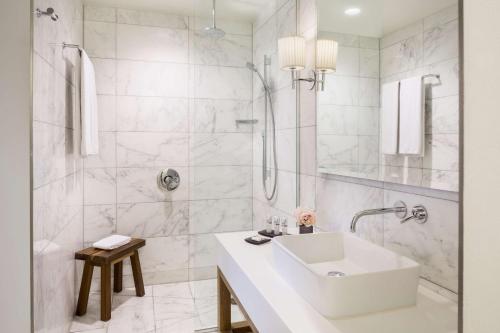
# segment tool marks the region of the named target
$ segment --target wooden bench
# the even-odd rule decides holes
[[[84,249],[75,253],[75,259],[81,260],[85,261],[82,279],[79,294],[76,312],[76,316],[82,316],[86,314],[94,266],[101,267],[101,307],[100,312],[102,321],[108,321],[111,317],[111,265],[114,265],[114,283],[113,292],[122,292],[123,264],[123,260],[130,257],[135,287],[137,296],[141,297],[145,295],[144,286],[139,258],[138,249],[145,246],[145,239],[132,239],[129,243],[113,250],[103,250],[92,247]]]

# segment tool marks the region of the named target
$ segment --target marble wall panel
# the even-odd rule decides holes
[[[32,123],[33,159],[33,320],[34,331],[38,333],[61,333],[68,332],[71,324],[75,305],[76,284],[74,252],[82,248],[84,243],[83,234],[84,201],[83,166],[80,150],[80,127],[78,91],[79,91],[79,60],[78,51],[61,48],[61,41],[83,44],[83,8],[81,0],[60,1],[55,4],[60,18],[56,24],[50,19],[33,17],[33,118]],[[37,0],[33,4],[34,8],[54,7],[54,1]]]
[[[100,114],[101,148],[100,155],[85,160],[85,216],[87,241],[114,232],[146,238],[148,244],[141,255],[146,283],[162,283],[197,278],[213,277],[213,266],[206,266],[202,253],[188,246],[189,234],[209,234],[225,230],[231,231],[251,229],[252,157],[252,125],[239,124],[235,121],[252,119],[252,76],[245,63],[252,60],[252,24],[221,19],[218,25],[228,33],[222,40],[214,40],[203,36],[201,30],[211,22],[201,18],[140,10],[87,6],[85,13],[86,45],[91,51],[97,72]],[[181,175],[181,184],[177,190],[166,193],[157,188],[156,177],[161,168],[174,167]],[[153,248],[164,253],[170,245],[185,261],[174,267],[162,267],[171,254],[162,258],[152,252]],[[124,283],[131,283],[129,266],[126,266]],[[208,209],[211,219],[202,219],[204,209]]]

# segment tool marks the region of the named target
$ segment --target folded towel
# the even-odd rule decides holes
[[[393,155],[398,153],[398,137],[399,115],[399,89],[400,85],[399,81],[388,83],[383,85],[382,90],[382,99],[381,122],[381,152],[384,154]]]
[[[90,59],[84,50],[82,48],[81,53],[81,122],[82,126],[81,130],[82,134],[81,147],[81,152],[83,156],[98,154],[99,150],[98,135],[98,112],[96,88],[94,67]]]
[[[111,250],[117,248],[126,244],[130,242],[131,241],[131,237],[119,235],[113,235],[111,236],[110,236],[93,243],[93,247],[100,249],[107,250]]]
[[[413,77],[401,81],[400,94],[399,138],[399,153],[403,154],[424,156],[425,140],[425,91],[423,86],[421,77]]]

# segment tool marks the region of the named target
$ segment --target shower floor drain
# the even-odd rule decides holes
[[[345,276],[345,273],[338,271],[331,271],[327,273],[327,276],[336,277],[341,277]]]

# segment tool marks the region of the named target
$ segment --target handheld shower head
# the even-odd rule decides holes
[[[247,62],[246,65],[246,67],[252,71],[253,71],[257,72],[257,68],[256,67],[253,63]]]
[[[247,62],[246,65],[247,68],[252,71],[256,73],[263,85],[265,90],[266,90],[266,93],[270,93],[270,88],[268,84],[262,75],[258,70],[255,64],[251,63],[252,62]]]

